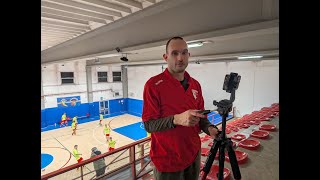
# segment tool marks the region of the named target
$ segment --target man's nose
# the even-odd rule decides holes
[[[177,57],[178,62],[179,61],[182,61],[183,59],[183,57],[182,53],[179,53]]]

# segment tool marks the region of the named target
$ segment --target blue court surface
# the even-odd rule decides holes
[[[132,124],[118,128],[112,130],[127,137],[132,139],[136,141],[142,139],[146,137],[147,135],[142,122],[139,122]]]
[[[136,141],[144,138],[147,136],[142,122],[139,122],[132,124],[118,128],[112,130],[127,137]],[[210,117],[208,118],[210,122],[216,125],[222,121],[222,119],[220,115],[215,113],[211,113]],[[227,118],[227,120],[233,117],[229,114]],[[213,123],[212,121],[213,119]]]
[[[49,154],[41,154],[41,169],[42,169],[48,166],[53,160],[53,156]]]

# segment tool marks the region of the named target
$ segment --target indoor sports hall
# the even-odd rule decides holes
[[[211,110],[207,115],[209,122],[217,126],[231,142],[236,159],[225,152],[225,162],[218,161],[221,156],[217,153],[205,179],[218,179],[219,169],[223,163],[223,179],[236,180],[235,171],[231,165],[236,160],[243,180],[279,180],[279,22],[279,0],[245,0],[241,1],[227,0],[223,1],[209,0],[194,1],[190,0],[41,0],[41,148],[41,179],[81,180],[102,179],[135,179],[148,180],[155,179],[154,165],[150,157],[151,138],[147,134],[142,118],[144,103],[144,88],[150,78],[168,71],[170,65],[164,58],[168,48],[166,44],[169,39],[176,36],[183,37],[190,55],[185,71],[201,85],[201,92],[204,102],[204,110]],[[201,163],[199,179],[204,176],[203,169],[215,146],[213,139],[202,131],[199,135],[201,143]],[[103,175],[97,176],[95,163],[101,160],[105,162]],[[225,89],[232,87],[225,82],[234,78],[234,95]],[[221,101],[230,103],[222,115],[220,106]],[[192,89],[191,98],[197,99],[199,92]],[[97,149],[102,154],[91,157]],[[175,100],[177,96],[173,95],[168,98]],[[185,106],[186,99],[180,105]],[[146,95],[152,94],[147,90]]]

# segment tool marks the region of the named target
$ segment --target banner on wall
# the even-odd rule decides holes
[[[81,103],[80,96],[71,96],[73,97],[69,97],[57,98],[57,106],[60,107],[70,107],[79,106]]]

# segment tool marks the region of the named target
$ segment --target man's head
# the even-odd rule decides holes
[[[165,61],[166,61],[168,65],[168,69],[170,73],[183,73],[188,65],[188,61],[190,54],[188,51],[188,47],[186,42],[184,41],[182,37],[174,37],[170,39],[169,39],[166,45],[166,54],[163,54],[163,57]]]
[[[99,150],[95,147],[94,146],[91,150],[93,151],[91,152],[95,152]]]
[[[74,145],[74,149],[77,149],[78,147],[78,145]]]

